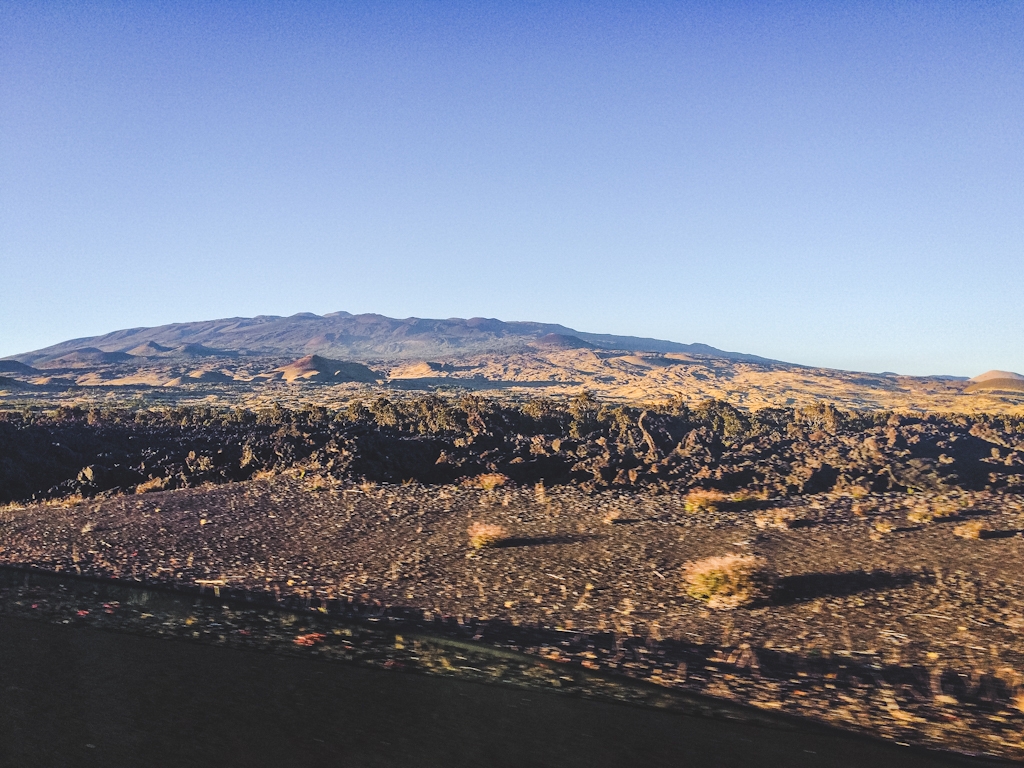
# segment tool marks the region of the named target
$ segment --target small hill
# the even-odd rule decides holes
[[[171,347],[160,344],[153,341],[148,341],[125,351],[129,354],[139,357],[179,358],[184,357],[237,357],[237,352],[214,349],[197,343],[192,343]]]
[[[3,376],[0,376],[0,389],[13,389],[31,387],[32,385],[22,382],[18,380]]]
[[[996,370],[992,370],[975,377],[969,380],[973,383],[982,383],[995,380],[1015,380],[1024,381],[1024,375],[1012,372]]]
[[[164,346],[155,342],[149,341],[127,350],[127,354],[139,357],[156,357],[163,356],[172,351],[170,347]]]
[[[196,343],[190,343],[176,347],[169,352],[175,356],[192,357],[233,357],[237,356],[237,352],[229,350],[223,350],[215,349]]]
[[[37,369],[15,360],[0,360],[0,373],[9,374],[34,375],[39,373]]]
[[[979,392],[1000,392],[1013,393],[1024,392],[1024,376],[1013,372],[996,370],[992,370],[971,379],[969,384],[964,391],[968,393]]]
[[[184,376],[173,378],[162,385],[168,387],[176,387],[189,384],[204,383],[224,384],[237,382],[234,378],[220,371],[199,369],[191,372]]]
[[[269,375],[265,374],[259,378],[282,380],[288,382],[322,382],[326,383],[355,382],[373,383],[381,378],[376,372],[362,364],[328,359],[317,355],[310,355],[275,369]]]
[[[235,382],[234,378],[220,371],[212,370],[196,370],[188,373],[188,378],[200,382]]]

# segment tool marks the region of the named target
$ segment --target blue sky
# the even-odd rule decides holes
[[[228,316],[343,311],[426,317],[481,316],[563,323],[581,330],[662,337],[804,363],[851,369],[972,375],[991,368],[1024,370],[1024,4],[1008,3],[415,3],[48,3],[10,2],[0,5],[0,356],[121,328]]]

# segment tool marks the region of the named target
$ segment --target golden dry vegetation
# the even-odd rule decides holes
[[[681,354],[625,353],[585,349],[558,349],[477,355],[449,361],[372,362],[361,371],[372,370],[381,376],[379,382],[340,382],[330,376],[283,375],[301,362],[275,358],[222,359],[184,367],[151,363],[135,368],[108,366],[62,371],[23,381],[31,386],[0,386],[0,399],[10,402],[42,400],[67,404],[107,402],[139,397],[151,402],[238,404],[256,408],[278,403],[292,408],[312,404],[336,407],[373,392],[447,389],[481,391],[514,398],[531,396],[568,397],[586,389],[600,400],[621,403],[648,403],[677,398],[691,404],[711,398],[725,400],[749,412],[766,407],[801,407],[826,401],[851,410],[1024,414],[1024,392],[978,388],[965,380],[862,373],[778,363],[759,363]]]

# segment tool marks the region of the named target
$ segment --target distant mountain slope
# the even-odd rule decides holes
[[[417,318],[396,319],[374,314],[353,315],[344,311],[321,316],[306,312],[288,317],[264,316],[225,319],[121,330],[95,337],[76,339],[9,358],[31,365],[43,365],[70,357],[80,350],[93,357],[97,352],[154,355],[175,354],[166,350],[205,348],[209,353],[268,355],[315,355],[352,360],[431,359],[492,352],[505,353],[525,350],[537,344],[548,345],[552,337],[564,337],[563,345],[574,337],[582,342],[578,346],[634,352],[675,352],[710,356],[733,360],[768,363],[777,362],[756,356],[724,351],[702,344],[685,344],[662,340],[581,332],[560,325],[531,322],[509,322],[484,318],[421,319]]]

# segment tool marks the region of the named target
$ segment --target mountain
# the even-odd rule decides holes
[[[40,368],[74,367],[89,362],[109,361],[182,354],[236,354],[266,356],[297,356],[320,355],[328,359],[369,360],[400,360],[448,358],[485,353],[514,353],[539,348],[584,348],[638,352],[695,354],[738,361],[766,363],[777,362],[756,356],[720,350],[704,344],[685,344],[664,340],[582,332],[561,325],[532,322],[507,322],[489,318],[397,319],[375,314],[353,315],[343,311],[321,316],[305,312],[288,317],[264,316],[225,319],[121,330],[100,336],[76,339],[7,358]]]

